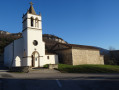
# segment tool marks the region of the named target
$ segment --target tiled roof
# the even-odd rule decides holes
[[[95,49],[100,50],[98,48],[91,46],[81,45],[73,44],[69,44],[57,43],[60,45],[64,45],[70,48],[77,48],[75,47],[82,48],[86,48],[91,49]]]

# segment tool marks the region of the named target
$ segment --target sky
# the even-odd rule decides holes
[[[119,0],[0,0],[0,30],[4,30],[9,32],[11,33],[15,33],[22,32],[22,19],[23,13],[26,13],[30,6],[29,2],[33,1],[34,5],[33,4],[34,8],[38,15],[40,11],[41,12],[42,18],[42,26],[43,34],[52,34],[62,38],[69,43],[74,44],[85,45],[101,47],[107,49],[111,48],[112,47],[117,50],[119,49]]]

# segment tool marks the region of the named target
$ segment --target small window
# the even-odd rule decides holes
[[[49,56],[47,56],[47,59],[49,59]]]
[[[34,46],[37,46],[38,45],[38,41],[36,40],[34,40],[33,43]]]

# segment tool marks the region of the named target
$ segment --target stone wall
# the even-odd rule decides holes
[[[59,63],[69,64],[72,65],[72,50],[70,49],[67,49],[63,50],[59,50],[55,52],[58,54],[59,59]]]
[[[74,65],[87,64],[105,64],[103,62],[105,61],[101,60],[104,58],[102,57],[100,57],[100,53],[98,49],[88,49],[86,48],[87,49],[83,48],[78,49],[80,48],[76,49],[77,48],[73,49],[72,50],[73,64]]]
[[[100,64],[104,65],[104,56],[102,54],[100,57]]]

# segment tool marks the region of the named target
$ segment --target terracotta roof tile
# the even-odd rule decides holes
[[[77,47],[82,48],[95,49],[100,50],[98,48],[91,46],[82,45],[72,44],[67,44],[59,43],[59,44],[67,46],[70,48],[72,48],[73,46],[73,48]]]

